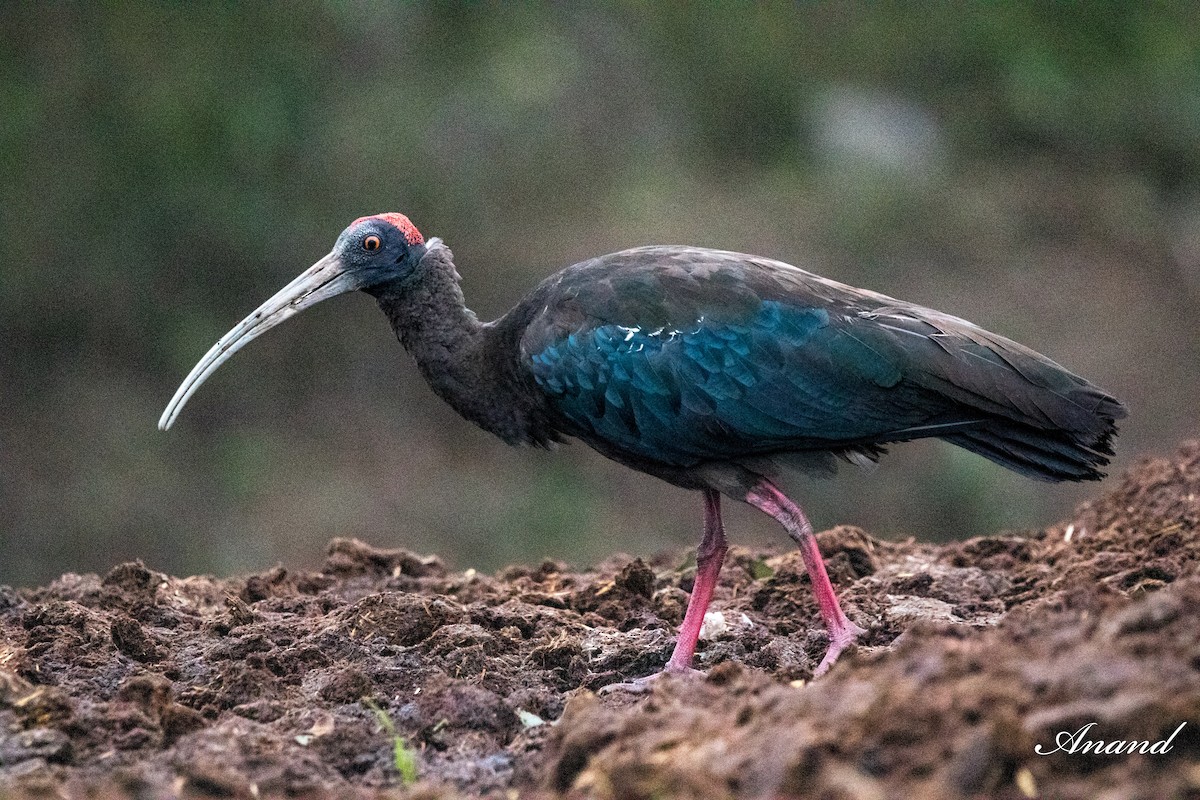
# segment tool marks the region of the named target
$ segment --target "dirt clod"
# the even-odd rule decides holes
[[[585,573],[551,561],[490,576],[448,571],[437,558],[334,539],[320,573],[275,568],[240,579],[173,578],[131,561],[104,575],[65,575],[46,587],[18,591],[0,586],[0,796],[191,797],[382,797],[401,791],[398,752],[416,758],[419,782],[403,790],[417,796],[624,798],[663,797],[997,798],[1188,797],[1200,791],[1200,470],[1200,443],[1188,443],[1171,459],[1148,459],[1062,523],[1030,535],[987,537],[942,546],[877,540],[858,528],[839,526],[817,537],[848,615],[868,631],[826,676],[811,680],[827,642],[801,559],[795,551],[731,550],[696,659],[706,679],[663,677],[648,694],[593,694],[601,686],[655,672],[669,655],[695,572],[685,555],[646,560],[616,557]],[[1106,743],[1170,743],[1165,753],[1067,752],[1072,737]]]

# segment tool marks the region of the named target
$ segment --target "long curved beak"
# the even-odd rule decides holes
[[[353,272],[348,271],[342,261],[331,252],[287,285],[221,338],[195,366],[180,386],[162,414],[158,424],[159,430],[168,430],[189,398],[216,369],[246,344],[295,314],[323,300],[359,288],[359,282]]]

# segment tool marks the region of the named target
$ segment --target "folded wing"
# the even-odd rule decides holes
[[[527,328],[521,347],[535,381],[582,439],[599,441],[638,457],[682,468],[710,461],[743,461],[765,456],[822,452],[877,456],[885,443],[933,436],[948,440],[1024,474],[1051,481],[1100,478],[1123,407],[1109,395],[1032,350],[952,316],[833,282],[778,262],[718,251],[659,247],[627,251],[566,269],[539,297],[545,309]]]

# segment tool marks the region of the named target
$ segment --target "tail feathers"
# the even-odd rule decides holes
[[[1114,453],[1112,443],[1117,431],[1116,421],[1127,416],[1125,407],[1109,394],[1043,356],[1016,343],[972,326],[960,329],[959,335],[939,342],[943,349],[920,362],[923,369],[914,376],[917,383],[956,406],[954,413],[967,417],[978,414],[983,417],[972,427],[945,433],[942,438],[1020,473],[1039,480],[1062,481],[1098,480],[1104,476],[1102,470]]]
[[[1026,476],[1043,481],[1069,481],[1098,480],[1105,476],[1101,468],[1107,465],[1113,452],[1112,440],[1117,430],[1114,417],[1099,417],[1095,418],[1099,425],[1095,429],[1084,431],[1040,428],[1004,419],[991,420],[978,428],[949,435],[942,438]]]

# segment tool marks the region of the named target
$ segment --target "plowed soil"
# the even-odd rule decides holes
[[[68,574],[42,589],[0,589],[0,797],[340,797],[489,795],[496,797],[1149,798],[1200,797],[1200,443],[1189,443],[1170,459],[1147,460],[1064,523],[1026,535],[982,538],[941,546],[879,540],[846,526],[819,534],[820,544],[848,614],[870,633],[826,677],[810,680],[826,644],[799,554],[731,551],[697,658],[707,678],[664,678],[646,695],[597,688],[659,669],[669,654],[694,573],[685,554],[643,561],[621,556],[582,573],[555,563],[511,568],[495,576],[449,571],[436,559],[336,539],[320,573],[275,569],[242,578],[170,577],[137,563],[119,564],[105,576]],[[1166,753],[1073,754],[1055,743],[1090,724],[1079,740],[1170,742]]]

